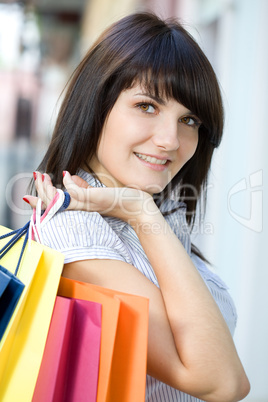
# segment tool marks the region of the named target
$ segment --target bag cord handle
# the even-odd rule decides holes
[[[8,237],[13,236],[3,247],[0,251],[0,259],[10,250],[23,235],[25,236],[17,265],[14,274],[16,276],[18,272],[24,251],[26,247],[27,241],[29,239],[29,235],[32,231],[32,229],[36,229],[35,227],[36,225],[38,229],[37,233],[41,238],[41,227],[45,225],[58,211],[62,211],[67,208],[70,202],[70,196],[68,193],[58,189],[56,195],[42,215],[41,208],[41,201],[39,198],[38,213],[36,217],[35,209],[32,217],[30,221],[25,224],[22,228],[11,231],[4,235],[0,236],[0,240]],[[34,219],[36,224],[34,224]]]
[[[4,235],[0,236],[0,240],[8,237],[13,236],[5,245],[0,251],[0,259],[10,250],[23,235],[25,235],[25,236],[22,248],[20,254],[16,269],[15,270],[14,275],[16,276],[18,272],[21,261],[27,242],[29,234],[29,230],[30,221],[29,221],[21,228],[10,232]]]

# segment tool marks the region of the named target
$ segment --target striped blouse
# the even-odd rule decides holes
[[[61,252],[65,255],[65,263],[82,260],[93,259],[107,259],[120,260],[133,265],[157,286],[159,286],[154,272],[134,230],[129,224],[113,217],[104,217],[95,212],[75,211],[65,211],[55,215],[45,226],[42,230],[44,244]],[[190,235],[186,219],[186,209],[184,204],[173,200],[166,200],[160,209],[162,213],[170,211],[179,206],[178,211],[168,214],[165,218],[176,235],[182,243],[209,289],[219,307],[232,335],[234,332],[237,317],[235,307],[224,283],[215,273],[208,269],[202,260],[196,256],[191,254],[191,244]],[[191,396],[177,390],[147,375],[146,384],[146,402],[197,402],[201,400]],[[102,186],[97,180],[83,170],[77,173],[93,187]]]

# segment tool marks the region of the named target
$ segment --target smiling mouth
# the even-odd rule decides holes
[[[159,165],[164,165],[166,164],[168,160],[166,159],[157,159],[157,158],[142,154],[138,153],[135,153],[136,156],[141,159],[149,163]]]

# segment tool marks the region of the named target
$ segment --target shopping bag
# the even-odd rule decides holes
[[[4,255],[11,252],[11,250],[21,237],[26,234],[21,250],[17,265],[14,274],[0,264],[0,341],[6,329],[15,308],[24,288],[24,285],[16,275],[17,275],[22,257],[24,252],[28,236],[28,230],[29,224],[26,224],[23,228],[10,232],[0,236],[0,239],[9,239],[4,246],[0,248],[0,261]]]
[[[131,295],[90,284],[76,281],[62,277],[59,284],[58,295],[79,298],[85,300],[89,300],[98,302],[102,304],[102,324],[101,347],[97,402],[144,402],[145,398],[146,374],[148,331],[148,317],[149,303],[148,299],[139,296]]]
[[[88,301],[66,298],[57,296],[50,325],[48,336],[37,381],[33,397],[32,402],[84,402],[88,401],[92,402],[96,402],[99,366],[101,331],[101,304]]]
[[[145,398],[147,363],[148,329],[149,315],[149,300],[142,297],[129,294],[116,292],[106,288],[100,288],[106,294],[120,299],[120,310],[117,330],[110,377],[107,401],[111,402],[116,400],[124,402],[143,402]]]
[[[9,284],[10,282],[10,274],[5,272],[8,270],[5,270],[1,265],[0,267],[0,297],[2,297],[4,292]]]
[[[58,252],[35,242],[32,240],[25,250],[17,276],[24,283],[25,287],[18,302],[2,338],[0,342],[0,398],[1,402],[12,402],[17,401],[24,402],[30,402],[33,394],[41,362],[54,304],[60,277],[63,266],[64,256]],[[20,239],[12,248],[12,253],[8,253],[2,258],[1,262],[5,267],[8,266],[10,272],[14,273],[16,268],[22,245],[23,239]],[[0,235],[8,233],[11,230],[0,226]],[[0,240],[0,248],[4,245],[6,240]]]
[[[15,308],[24,288],[24,284],[13,274],[6,269],[0,265],[0,341],[7,326]]]

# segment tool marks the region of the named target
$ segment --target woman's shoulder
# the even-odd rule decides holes
[[[42,240],[43,244],[62,252],[65,256],[65,263],[78,260],[98,258],[111,259],[117,259],[129,262],[131,261],[129,254],[124,244],[120,238],[121,231],[125,223],[118,219],[105,217],[96,212],[65,210],[54,215],[52,219],[43,226],[41,232]],[[91,187],[103,187],[102,183],[94,176],[82,169],[80,169],[75,173],[85,180]]]
[[[64,211],[55,215],[42,229],[42,239],[44,244],[50,247],[61,251],[66,257],[65,263],[70,262],[69,256],[72,255],[72,261],[85,259],[102,258],[118,259],[129,262],[129,258],[124,245],[111,225],[98,212],[72,211]]]
[[[87,239],[87,245],[93,242],[104,238],[106,233],[110,237],[116,236],[112,228],[106,220],[97,212],[75,211],[64,211],[56,214],[42,229],[42,234],[51,237],[56,236],[63,241],[75,238],[80,238]]]

